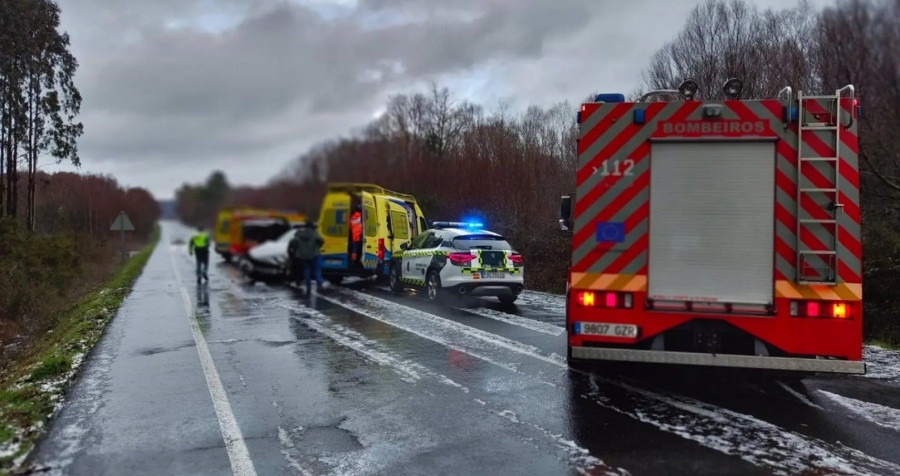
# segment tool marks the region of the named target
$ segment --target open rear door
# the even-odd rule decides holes
[[[411,231],[411,224],[408,212],[403,206],[392,201],[387,201],[390,215],[389,219],[392,238],[389,251],[393,253],[400,251],[400,245],[404,243],[408,243],[413,235]]]
[[[648,292],[650,299],[768,305],[773,303],[775,170],[775,142],[754,141],[750,142],[658,142],[652,144],[651,155],[650,222]]]
[[[361,198],[363,209],[362,216],[363,238],[363,256],[359,259],[365,269],[375,269],[377,264],[377,259],[378,245],[377,241],[378,231],[378,216],[375,199],[371,193],[367,192],[361,192]]]

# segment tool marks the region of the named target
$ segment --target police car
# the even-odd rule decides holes
[[[390,273],[390,285],[392,290],[399,293],[408,288],[424,290],[429,300],[437,300],[445,295],[464,296],[495,296],[504,304],[514,303],[524,286],[524,265],[522,256],[512,248],[503,236],[483,229],[483,224],[475,222],[434,222],[431,229],[420,234],[407,245],[401,245],[401,252],[392,255]]]

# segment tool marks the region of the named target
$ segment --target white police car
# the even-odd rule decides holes
[[[524,286],[524,266],[522,256],[513,249],[503,236],[483,229],[481,223],[435,222],[430,229],[422,233],[407,245],[401,245],[401,252],[394,254],[391,259],[390,280],[391,290],[401,293],[406,287],[425,291],[428,299],[434,301],[445,295],[464,296],[495,296],[504,304],[514,303]]]

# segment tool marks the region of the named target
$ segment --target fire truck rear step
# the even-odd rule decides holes
[[[597,360],[642,363],[663,363],[681,365],[752,368],[760,369],[831,373],[865,374],[865,362],[833,359],[760,356],[682,352],[595,347],[576,347],[571,347],[571,355],[574,359]]]

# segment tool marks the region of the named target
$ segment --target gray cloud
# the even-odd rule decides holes
[[[149,3],[120,0],[59,0],[63,13],[63,27],[71,33],[74,52],[82,65],[75,80],[84,95],[83,116],[86,132],[80,145],[85,169],[114,173],[126,183],[146,186],[159,196],[169,196],[182,181],[200,181],[214,168],[224,169],[235,182],[259,183],[277,173],[292,158],[319,140],[343,134],[370,120],[389,94],[421,87],[431,81],[458,86],[474,95],[460,99],[494,102],[501,96],[519,97],[518,106],[576,100],[595,89],[632,89],[653,51],[677,32],[694,1],[498,0],[365,0],[353,1],[229,0],[157,0]]]

